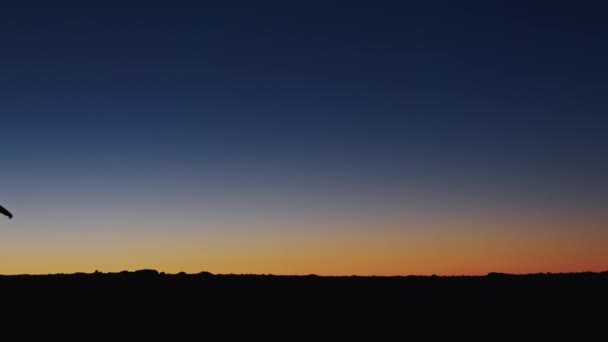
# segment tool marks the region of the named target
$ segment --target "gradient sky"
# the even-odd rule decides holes
[[[152,268],[170,273],[185,272],[346,275],[464,274],[599,271],[608,270],[608,9],[599,2],[569,1],[371,1],[220,1],[3,1],[0,5],[0,177],[0,203],[14,213],[13,220],[0,219],[0,274],[102,272]]]

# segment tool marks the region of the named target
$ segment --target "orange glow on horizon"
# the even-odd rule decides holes
[[[287,224],[249,226],[249,230],[255,230],[256,234],[245,234],[242,227],[225,227],[210,234],[203,229],[193,229],[187,234],[176,236],[162,230],[149,229],[146,235],[139,230],[125,230],[119,234],[110,234],[101,229],[95,234],[57,234],[52,240],[44,239],[24,238],[22,244],[9,246],[0,251],[0,258],[7,261],[0,267],[0,274],[46,274],[102,271],[100,272],[118,272],[123,270],[154,269],[168,273],[195,273],[206,271],[217,274],[334,275],[388,276],[399,275],[483,275],[493,271],[518,274],[546,272],[557,273],[563,272],[602,271],[608,270],[608,232],[601,228],[606,221],[596,220],[532,219],[518,220],[517,228],[510,228],[514,221],[504,220],[499,223],[484,218],[455,220],[402,219],[397,221],[373,222]]]

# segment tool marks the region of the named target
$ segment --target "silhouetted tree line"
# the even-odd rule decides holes
[[[247,340],[432,341],[463,340],[467,341],[542,340],[600,341],[605,337],[606,309],[608,305],[608,272],[516,275],[493,273],[483,276],[326,277],[314,275],[295,276],[241,274],[184,273],[170,274],[150,269],[105,273],[97,271],[90,273],[0,276],[0,288],[4,294],[2,309],[6,316],[3,322],[4,333],[9,337],[12,329],[21,340],[136,341],[243,341]]]

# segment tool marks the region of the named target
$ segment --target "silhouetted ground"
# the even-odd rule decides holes
[[[514,341],[535,340],[608,341],[608,273],[539,274],[527,275],[490,274],[482,277],[342,277],[253,275],[163,274],[150,269],[135,272],[43,275],[0,276],[0,288],[2,292],[3,334],[17,333],[17,338],[5,340],[154,341],[266,341],[270,340],[345,341]]]

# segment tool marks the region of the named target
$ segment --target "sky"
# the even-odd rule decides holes
[[[521,273],[608,271],[608,43],[608,4],[582,1],[325,1],[3,1],[0,5],[0,204],[14,213],[14,219],[0,219],[0,274],[43,274],[150,269],[166,272],[301,275],[479,275],[491,272]]]

